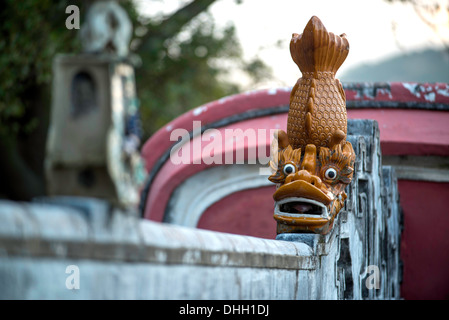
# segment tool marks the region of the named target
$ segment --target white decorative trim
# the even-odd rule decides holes
[[[202,171],[186,180],[176,188],[167,207],[164,218],[165,221],[173,224],[191,227],[196,227],[202,215],[207,209],[207,208],[221,199],[233,193],[244,190],[269,186],[274,186],[268,179],[266,175],[260,175],[260,165],[225,165],[215,167]]]

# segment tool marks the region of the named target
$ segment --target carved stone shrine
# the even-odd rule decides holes
[[[94,197],[103,199],[123,208],[136,207],[139,200],[139,187],[145,179],[145,172],[138,148],[140,144],[141,135],[139,117],[139,102],[136,95],[134,72],[133,66],[128,56],[128,44],[132,29],[126,11],[113,1],[99,2],[92,4],[88,12],[86,21],[81,30],[81,38],[84,52],[79,54],[60,54],[55,58],[53,68],[54,72],[51,120],[48,137],[46,164],[47,187],[49,196],[63,196]]]

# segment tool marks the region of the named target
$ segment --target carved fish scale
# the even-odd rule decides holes
[[[344,34],[340,36],[328,32],[320,20],[316,17],[312,17],[301,35],[293,34],[290,46],[292,58],[302,72],[302,76],[293,87],[290,98],[290,107],[288,115],[287,132],[289,141],[293,148],[303,148],[308,144],[313,144],[319,147],[324,146],[329,148],[333,135],[346,136],[347,124],[345,93],[339,80],[335,78],[335,73],[347,57],[349,50],[349,44]],[[345,140],[336,139],[343,144]]]

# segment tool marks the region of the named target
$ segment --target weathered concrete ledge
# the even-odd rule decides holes
[[[89,199],[77,199],[89,203],[90,208],[95,208],[95,214],[91,216],[83,209],[47,203],[18,203],[0,200],[0,299],[7,299],[300,299],[308,295],[308,273],[316,268],[317,261],[312,248],[305,244],[227,234],[152,222],[115,210],[109,211],[109,207],[100,201]],[[79,289],[68,289],[66,282],[71,275],[65,272],[70,265],[79,269]]]
[[[108,211],[95,211],[96,221],[92,220],[81,211],[73,208],[56,205],[0,201],[0,212],[2,223],[0,227],[0,242],[2,246],[1,257],[40,257],[64,259],[80,259],[168,264],[181,264],[262,268],[297,269],[314,269],[316,264],[312,248],[303,243],[278,241],[202,230],[142,220],[118,210]],[[81,198],[76,200],[89,202],[98,208],[108,209],[107,205],[99,200]]]

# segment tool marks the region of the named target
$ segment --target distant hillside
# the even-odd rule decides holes
[[[444,82],[449,83],[449,53],[447,52],[430,49],[393,57],[375,64],[364,64],[350,69],[338,76],[341,81],[348,82],[374,82],[397,81],[420,82]]]

